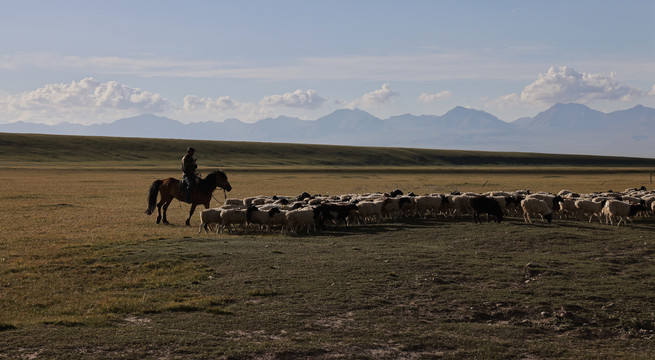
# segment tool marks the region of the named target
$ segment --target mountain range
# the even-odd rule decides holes
[[[639,105],[630,109],[606,113],[592,109],[583,104],[557,104],[531,118],[523,118],[510,122],[504,122],[488,112],[457,106],[442,116],[430,115],[417,116],[409,114],[381,119],[359,109],[342,109],[315,120],[304,120],[284,116],[264,119],[254,123],[245,123],[237,119],[229,119],[223,122],[200,122],[187,124],[168,118],[147,114],[118,120],[107,124],[83,125],[68,123],[49,125],[21,122],[0,125],[0,132],[157,138],[320,144],[447,149],[621,156],[655,158],[655,109]]]

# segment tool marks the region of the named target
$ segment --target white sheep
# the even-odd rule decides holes
[[[603,206],[605,202],[609,200],[614,200],[614,198],[612,198],[604,196],[595,196],[593,197],[592,197],[591,201],[603,204]]]
[[[243,210],[247,209],[247,207],[243,205],[222,205],[222,206],[218,208],[221,210]]]
[[[327,201],[327,200],[323,198],[317,197],[318,198],[311,199],[307,199],[307,204],[311,206],[316,206],[321,204]]]
[[[544,201],[540,199],[534,198],[527,198],[521,201],[521,206],[523,210],[523,215],[525,223],[532,223],[530,216],[534,215],[538,215],[542,217],[542,222],[544,218],[550,223],[552,222],[553,212],[550,206]]]
[[[626,202],[615,200],[608,200],[602,210],[602,214],[606,216],[606,222],[613,225],[614,219],[619,218],[617,225],[618,227],[622,221],[627,224],[625,221],[626,219],[632,223],[631,217],[635,215],[640,211],[645,210],[644,204],[631,204]]]
[[[224,205],[242,206],[244,204],[243,200],[235,198],[227,198],[229,199],[225,199]]]
[[[424,195],[426,196],[420,196],[416,198],[416,204],[417,210],[420,216],[425,216],[429,215],[434,216],[440,212],[442,203],[442,196]]]
[[[248,206],[252,205],[252,201],[258,197],[248,197],[243,199],[243,204],[244,206]]]
[[[383,201],[363,201],[358,203],[357,204],[358,212],[360,220],[365,224],[371,221],[375,221],[379,223],[382,216],[382,209]]]
[[[642,199],[638,197],[632,196],[622,196],[622,201],[627,202],[634,205],[640,204],[640,203]]]
[[[285,227],[289,229],[292,233],[297,234],[298,230],[304,227],[307,229],[307,234],[309,234],[312,228],[316,232],[316,227],[314,217],[314,210],[311,208],[301,208],[299,209],[293,210],[286,212],[285,216],[286,218],[286,223]]]
[[[557,195],[564,197],[575,198],[580,197],[580,194],[573,192],[569,190],[561,190]]]
[[[534,198],[539,199],[545,202],[550,208],[553,212],[555,212],[559,211],[560,207],[559,208],[559,203],[563,201],[562,197],[558,195],[554,195],[545,193],[537,193],[535,194],[531,194],[526,196],[526,200],[528,198]]]
[[[474,197],[470,195],[459,195],[452,197],[452,204],[455,216],[460,216],[463,214],[469,214],[473,215],[474,211],[470,203],[470,202]]]
[[[281,229],[281,233],[285,232],[285,227],[287,223],[286,216],[286,214],[292,210],[288,210],[280,209],[278,213],[277,211],[271,218],[269,224],[270,228],[279,226]]]
[[[248,225],[253,225],[254,227],[258,227],[262,228],[266,231],[270,231],[271,226],[275,215],[276,214],[280,213],[280,209],[276,207],[273,207],[267,210],[259,209],[253,205],[250,205],[246,211]]]
[[[252,200],[251,205],[259,206],[262,205],[266,204],[269,199],[268,199],[264,197],[259,197]]]
[[[606,200],[601,201],[587,200],[575,200],[575,206],[578,211],[579,215],[584,217],[589,216],[589,221],[590,223],[595,215],[601,223],[602,221],[601,216],[601,212],[604,204]]]
[[[205,209],[200,212],[200,216],[201,222],[199,229],[199,233],[201,233],[203,229],[208,233],[208,228],[214,230],[211,228],[215,225],[217,226],[216,231],[218,231],[218,227],[222,226],[221,214],[221,210],[217,208],[212,208],[208,209]]]
[[[561,215],[566,217],[567,218],[571,217],[577,220],[581,220],[580,219],[579,209],[576,206],[576,200],[574,199],[570,199],[566,198],[562,203],[561,201],[560,208],[560,213]]]
[[[257,206],[257,209],[260,211],[266,212],[272,210],[270,209],[277,208],[279,209],[284,206],[281,206],[271,203],[269,203],[259,206]],[[250,205],[253,206],[255,205]]]
[[[229,233],[233,233],[232,232],[234,226],[234,231],[236,231],[236,225],[241,225],[242,228],[244,228],[247,222],[247,217],[246,210],[242,209],[223,209],[221,212],[222,227],[227,227]]]
[[[512,194],[508,192],[504,191],[491,191],[484,194],[482,194],[488,197],[494,197],[498,196],[503,197],[507,197],[512,196]]]
[[[655,195],[650,194],[648,195],[647,195],[642,198],[645,202],[647,209],[652,209],[652,204],[655,203]]]

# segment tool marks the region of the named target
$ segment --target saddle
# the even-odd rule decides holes
[[[182,181],[179,182],[179,188],[180,192],[186,191],[188,190],[187,179],[189,178],[184,177]],[[193,187],[195,190],[200,181],[200,177],[198,176],[196,176],[194,180],[195,180],[195,182]]]
[[[188,179],[187,177],[183,177],[183,178],[179,183],[178,185],[180,190],[186,190],[188,188],[187,181],[188,183]],[[195,182],[196,184],[198,183],[197,178]]]

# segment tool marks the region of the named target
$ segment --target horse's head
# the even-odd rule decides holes
[[[232,190],[232,188],[229,182],[228,183],[227,175],[223,172],[217,169],[216,174],[216,186],[221,188],[228,192]]]

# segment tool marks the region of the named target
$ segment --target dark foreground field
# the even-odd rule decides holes
[[[655,357],[655,282],[653,220],[639,220],[634,226],[618,228],[594,223],[559,221],[552,225],[527,225],[515,218],[503,224],[474,224],[468,221],[435,219],[326,231],[311,237],[238,235],[221,237],[210,235],[152,239],[71,250],[80,256],[62,267],[56,259],[40,268],[40,272],[62,271],[96,281],[74,284],[70,297],[74,306],[41,322],[12,325],[5,323],[0,334],[0,358],[142,358],[175,359],[240,358],[364,358],[387,359],[410,358],[523,358],[527,359],[636,358],[649,359]],[[46,297],[24,310],[47,313],[49,306],[58,307]],[[104,293],[108,303],[93,298],[93,292]],[[24,302],[33,303],[29,293],[24,294]]]
[[[0,168],[0,359],[355,359],[462,359],[570,359],[605,358],[655,359],[655,218],[637,218],[632,225],[617,227],[603,224],[565,220],[529,225],[516,216],[500,224],[474,224],[471,218],[456,219],[440,217],[325,230],[309,236],[270,234],[197,234],[198,217],[194,215],[191,228],[181,226],[189,206],[174,202],[169,211],[170,226],[155,225],[154,217],[145,215],[147,189],[154,179],[177,175],[177,157],[170,166],[160,158],[144,170],[146,160],[125,159],[126,153],[104,162],[66,151],[65,142],[58,139],[51,153],[26,151],[22,162],[1,154],[10,164]],[[301,156],[291,156],[275,170],[226,169],[234,189],[229,196],[294,195],[306,191],[332,194],[400,189],[419,193],[461,191],[512,190],[529,187],[535,191],[624,189],[649,184],[647,169],[632,169],[640,161],[631,159],[625,166],[589,169],[544,169],[536,165],[507,169],[405,169],[367,169],[364,162],[355,169],[336,171],[331,167],[297,170],[312,162]],[[253,155],[261,165],[272,160],[266,151]],[[50,161],[59,156],[74,156],[64,161]],[[30,139],[32,147],[38,146],[39,137]],[[148,152],[138,154],[148,160]]]

